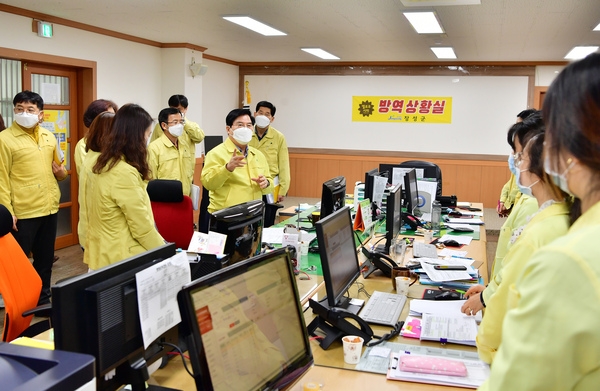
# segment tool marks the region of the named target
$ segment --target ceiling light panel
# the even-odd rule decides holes
[[[592,30],[595,31],[600,31],[600,23]]]
[[[227,20],[234,23],[266,36],[283,36],[288,35],[281,31],[271,27],[248,16],[224,16],[223,19]]]
[[[431,47],[431,49],[437,57],[439,59],[455,59],[457,58],[455,53],[452,47]]]
[[[318,48],[302,48],[300,49],[308,53],[323,59],[337,60],[341,59],[340,58],[322,49]]]
[[[599,47],[597,46],[576,46],[563,58],[571,60],[576,60],[584,58],[588,55],[597,51]]]
[[[436,16],[434,12],[428,12],[403,12],[404,16],[406,17],[418,34],[440,34],[444,33],[443,29]]]
[[[449,6],[472,5],[481,5],[481,0],[401,0],[402,4],[407,7],[421,7],[428,6],[426,7],[441,6]]]

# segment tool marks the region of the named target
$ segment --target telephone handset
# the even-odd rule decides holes
[[[352,313],[340,308],[329,308],[321,303],[310,299],[309,306],[313,309],[313,313],[318,316],[307,326],[308,334],[315,336],[315,330],[320,329],[323,335],[319,342],[320,346],[325,350],[329,348],[332,343],[346,335],[354,335],[362,337],[366,343],[372,339],[374,334],[372,329],[363,319]],[[352,323],[347,320],[349,318],[356,322],[360,327],[357,327]]]
[[[362,246],[362,251],[367,259],[363,264],[362,272],[363,278],[367,278],[371,273],[377,269],[381,270],[386,277],[391,277],[393,267],[398,267],[395,261],[386,255],[378,252],[373,252]]]
[[[419,226],[423,226],[421,222],[418,218],[411,214],[407,213],[403,213],[402,216],[403,221],[409,226],[411,231],[416,231]]]

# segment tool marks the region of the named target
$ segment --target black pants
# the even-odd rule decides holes
[[[42,290],[40,295],[39,304],[50,303],[51,290],[50,292],[52,267],[54,258],[54,246],[56,237],[57,225],[57,213],[46,216],[27,219],[18,219],[17,226],[18,231],[12,231],[13,235],[26,255],[33,254],[33,265],[41,279],[42,283]]]

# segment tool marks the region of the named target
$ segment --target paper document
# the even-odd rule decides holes
[[[477,218],[448,218],[445,223],[454,224],[459,224],[478,225],[483,225],[484,223],[481,219]]]
[[[144,348],[148,347],[156,338],[180,322],[181,318],[177,300],[177,294],[185,284],[191,282],[191,275],[189,263],[185,252],[179,252],[174,256],[136,273],[136,283],[140,321],[144,344]]]
[[[209,254],[216,254],[220,255],[223,254],[227,236],[210,230],[208,234],[200,232],[194,232],[191,240],[187,250],[189,252]]]
[[[421,262],[421,267],[426,273],[429,278],[430,279],[435,282],[453,281],[460,280],[468,280],[472,278],[468,271],[438,270],[434,269],[434,265],[429,264],[425,262]]]
[[[456,315],[438,314],[432,314],[424,313],[422,317],[420,340],[428,340],[455,343],[476,346],[475,340],[477,335],[477,326],[475,318]]]
[[[392,180],[391,182],[394,186],[400,183],[404,186],[404,175],[411,170],[413,169],[411,168],[393,167],[392,170]]]
[[[446,248],[440,251],[439,251],[438,255],[442,257],[449,257],[453,256],[460,257],[464,257],[467,255],[467,251],[452,250],[448,248]]]
[[[282,241],[284,231],[284,227],[278,227],[280,228],[272,227],[266,227],[268,228],[263,228],[262,235],[262,241],[268,243],[273,244],[271,243],[280,244],[282,243]]]
[[[423,313],[453,315],[467,317],[474,317],[478,324],[482,319],[482,311],[480,311],[474,316],[464,314],[460,311],[462,306],[467,300],[453,300],[445,301],[425,300],[415,299],[410,301],[410,310],[409,315],[414,316],[422,316]]]

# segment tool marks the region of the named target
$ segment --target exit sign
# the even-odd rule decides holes
[[[51,23],[40,21],[38,21],[37,24],[38,28],[37,31],[37,35],[41,37],[50,38],[53,36],[53,26]]]

